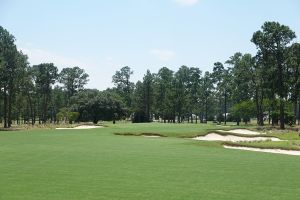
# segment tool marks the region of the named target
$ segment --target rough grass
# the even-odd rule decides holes
[[[269,137],[276,137],[285,141],[254,141],[234,142],[223,142],[223,144],[231,146],[251,147],[265,149],[273,149],[294,150],[300,150],[300,138],[299,134],[295,131],[287,130],[283,131],[276,129],[266,130],[266,135],[262,135],[260,136]],[[252,129],[253,131],[253,126]]]
[[[268,137],[269,136],[273,136],[283,140],[300,140],[300,137],[298,133],[294,131],[291,131],[283,132],[274,130],[270,132],[267,132]]]
[[[300,141],[298,140],[293,140],[289,141],[280,141],[276,142],[272,141],[259,141],[241,142],[234,142],[236,143],[230,142],[224,142],[223,144],[231,146],[232,146],[251,147],[265,149],[274,149],[293,150],[299,150],[300,152]]]
[[[130,123],[121,123],[113,125],[110,123],[104,123],[108,126],[113,130],[115,134],[120,135],[124,134],[125,135],[133,135],[156,134],[167,137],[174,137],[189,138],[208,134],[206,133],[214,132],[219,129],[228,130],[238,128],[243,128],[243,126],[238,127],[232,125],[222,126],[218,126],[210,122],[206,124],[185,123],[181,124],[163,123],[140,123],[136,124]],[[225,134],[227,133],[222,133]]]
[[[164,134],[174,136],[198,134],[202,130],[208,130],[214,126],[201,127],[198,123],[198,128],[194,125],[141,124],[141,125],[121,124],[105,128],[86,130],[45,130],[41,129],[24,131],[0,132],[0,199],[9,200],[27,200],[70,199],[74,200],[91,199],[126,199],[131,200],[138,199],[162,199],[166,200],[197,199],[239,200],[266,199],[270,200],[289,199],[298,199],[300,192],[299,182],[300,178],[300,157],[225,149],[218,142],[206,142],[180,138],[168,137],[157,138],[129,137],[114,135],[115,131],[132,132],[160,132]]]

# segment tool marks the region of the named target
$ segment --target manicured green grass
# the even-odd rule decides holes
[[[189,139],[171,137],[153,138],[147,138],[140,136],[124,136],[114,135],[115,132],[155,132],[179,136],[196,134],[202,130],[213,129],[213,125],[205,127],[187,124],[183,125],[151,124],[118,124],[111,127],[88,130],[39,130],[8,132],[0,132],[0,199],[8,200],[13,199],[31,200],[60,199],[68,200],[97,199],[126,199],[130,200],[139,199],[165,199],[198,199],[239,200],[266,199],[270,200],[293,199],[298,199],[300,194],[299,182],[300,178],[300,157],[283,155],[225,149],[221,147],[219,143],[194,141]]]

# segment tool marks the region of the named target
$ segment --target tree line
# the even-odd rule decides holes
[[[223,63],[215,62],[212,67],[213,71],[202,71],[197,67],[181,66],[176,72],[164,66],[156,73],[146,72],[142,80],[135,83],[130,80],[133,71],[130,67],[126,66],[117,71],[112,78],[115,87],[101,91],[84,88],[88,81],[88,75],[80,67],[63,68],[60,73],[53,63],[43,63],[38,65],[30,66],[26,55],[19,51],[14,43],[15,39],[8,31],[0,26],[0,101],[0,119],[5,127],[11,127],[13,120],[17,123],[52,123],[82,121],[92,121],[96,123],[100,120],[109,120],[130,119],[134,122],[149,122],[156,120],[164,122],[181,123],[185,121],[193,123],[205,123],[212,120],[225,123],[231,121],[248,123],[252,117],[256,117],[258,125],[262,126],[266,123],[277,125],[283,130],[286,124],[292,125],[299,121],[300,79],[300,44],[295,41],[296,35],[288,26],[282,25],[277,22],[265,22],[259,31],[254,32],[251,42],[256,45],[258,52],[254,55],[237,52]]]

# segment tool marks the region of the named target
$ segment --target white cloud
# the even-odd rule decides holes
[[[105,64],[108,65],[112,65],[110,66],[114,65],[114,61],[113,57],[109,56],[105,58]]]
[[[164,49],[152,49],[150,52],[151,56],[152,55],[158,59],[162,61],[168,61],[172,59],[174,57],[175,53],[173,51]]]
[[[200,1],[198,0],[174,0],[175,2],[182,6],[192,6],[198,3]]]
[[[74,66],[85,67],[85,64],[73,58],[69,58],[62,55],[60,55],[56,53],[50,52],[46,50],[36,48],[28,47],[21,47],[20,50],[28,56],[28,59],[31,65],[34,65],[42,63],[54,63],[57,67],[61,68],[66,67],[72,67]]]
[[[53,52],[46,50],[34,47],[35,46],[29,43],[25,43],[21,45],[20,44],[18,49],[28,56],[28,59],[31,65],[36,65],[42,63],[53,63],[57,66],[59,70],[66,67],[71,67],[78,66],[84,69],[89,75],[89,81],[86,88],[96,88],[102,90],[106,89],[108,87],[112,87],[111,78],[114,73],[118,68],[120,66],[115,63],[114,57],[111,56],[103,57],[99,59],[98,58],[87,60],[80,60],[77,58],[68,57],[64,55]]]

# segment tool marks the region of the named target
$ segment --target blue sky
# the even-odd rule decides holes
[[[253,32],[260,29],[261,25],[266,21],[277,21],[290,27],[300,38],[300,1],[296,0],[191,0],[97,0],[64,0],[0,0],[0,24],[16,37],[18,47],[28,55],[31,64],[38,64],[42,62],[54,62],[58,68],[77,66],[84,68],[90,76],[88,87],[102,90],[113,86],[111,78],[115,71],[124,66],[129,66],[134,70],[133,81],[141,80],[147,68],[156,73],[160,67],[166,66],[173,70],[177,70],[182,64],[191,67],[198,67],[203,71],[211,71],[214,62],[224,62],[236,52],[249,53],[255,54],[256,50],[254,45],[250,42]]]

